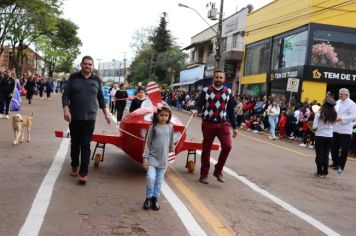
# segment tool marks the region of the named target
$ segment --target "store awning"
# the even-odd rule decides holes
[[[192,81],[188,81],[176,83],[170,85],[169,87],[174,87],[188,85],[193,84],[198,81],[200,80],[194,80]]]
[[[196,42],[195,42],[184,48],[181,50],[187,50],[191,48],[196,47],[196,46],[204,44],[211,41],[213,39],[206,39],[208,40],[204,40]]]

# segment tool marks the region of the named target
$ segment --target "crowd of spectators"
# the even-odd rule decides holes
[[[316,110],[320,105],[316,100],[310,101],[306,98],[303,102],[298,102],[294,96],[289,99],[283,95],[279,97],[275,95],[259,97],[237,95],[235,98],[236,102],[235,109],[238,127],[256,133],[269,133],[269,138],[273,140],[278,138],[283,139],[297,140],[299,147],[314,148],[314,142],[315,132],[312,127]],[[195,100],[198,96],[200,92],[187,92],[183,90],[165,90],[162,94],[163,98],[170,106],[174,107],[178,110],[189,110],[193,108],[195,104]],[[356,121],[354,121],[354,128],[351,154],[356,156]]]

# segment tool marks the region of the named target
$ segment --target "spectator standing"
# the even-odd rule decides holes
[[[236,120],[237,126],[239,129],[243,120],[243,103],[242,103],[240,98],[238,97],[237,96],[236,103],[236,107],[235,105],[234,111],[236,115]]]
[[[338,170],[338,173],[341,174],[345,167],[346,162],[348,153],[350,148],[353,125],[352,123],[356,118],[356,106],[354,102],[349,98],[350,94],[348,89],[343,88],[339,90],[339,99],[336,103],[335,109],[337,113],[337,117],[336,122],[333,128],[333,135],[332,148],[331,150],[333,163],[332,163],[331,167]]]
[[[270,139],[275,140],[276,139],[275,132],[278,121],[278,117],[280,113],[280,108],[277,102],[274,100],[271,105],[270,104],[267,110],[268,117],[270,126],[270,133],[269,137]]]
[[[11,72],[10,70],[6,70],[3,77],[0,82],[0,118],[4,118],[9,119],[9,115],[10,105],[14,92],[16,83],[15,79],[12,77]]]
[[[83,184],[87,183],[88,166],[90,162],[90,147],[91,137],[95,128],[95,122],[98,108],[102,108],[107,123],[110,124],[110,119],[109,112],[107,111],[101,87],[101,80],[92,73],[93,61],[92,57],[88,56],[84,56],[81,63],[81,71],[71,74],[63,93],[62,98],[63,109],[64,115],[64,119],[69,122],[69,125],[71,137],[71,151],[70,153],[72,162],[71,163],[72,169],[71,176],[76,177],[78,176],[79,157],[81,153],[80,167],[79,172],[80,177],[79,182]]]
[[[286,111],[282,111],[282,112],[279,122],[279,137],[282,138],[286,136],[286,130],[287,118]]]
[[[110,97],[110,102],[111,100],[110,109],[111,107],[110,111],[113,115],[114,114],[116,113],[115,98],[116,91],[118,90],[118,84],[119,83],[115,82],[111,85],[113,86],[109,89]]]
[[[52,99],[51,98],[51,93],[52,93],[54,89],[53,81],[50,77],[48,78],[47,79],[45,84],[46,90],[47,101],[48,100]]]
[[[225,78],[225,72],[222,70],[215,70],[213,80],[213,85],[210,86],[203,89],[198,99],[194,110],[192,110],[192,114],[195,115],[200,111],[202,114],[202,118],[203,148],[201,158],[200,182],[208,185],[208,175],[210,167],[210,154],[212,144],[216,136],[220,140],[221,146],[221,151],[213,174],[219,182],[224,182],[222,171],[231,149],[231,144],[230,123],[233,129],[233,137],[236,137],[238,133],[236,123],[236,119],[234,109],[235,102],[230,89],[224,86]]]

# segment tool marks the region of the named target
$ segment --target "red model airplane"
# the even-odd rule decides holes
[[[160,90],[158,86],[155,82],[149,82],[146,91],[148,98],[143,104],[142,107],[125,116],[120,123],[119,128],[119,135],[93,134],[92,141],[97,142],[93,156],[95,166],[98,166],[104,155],[105,144],[112,144],[120,148],[133,159],[139,163],[143,163],[143,153],[147,131],[152,122],[152,119],[155,105],[162,104],[162,100]],[[173,114],[171,121],[173,125],[175,148],[175,155],[183,151],[188,150],[186,166],[191,173],[192,171],[193,173],[196,159],[195,151],[202,149],[202,142],[188,141],[186,139],[186,130],[184,124],[180,121],[178,117]],[[69,137],[69,135],[64,135],[63,131],[55,131],[56,137]],[[218,150],[221,145],[213,143],[212,150]],[[102,155],[98,154],[94,155],[98,147],[103,149]],[[190,154],[194,154],[194,161],[189,159]]]

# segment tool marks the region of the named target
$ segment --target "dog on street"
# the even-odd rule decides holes
[[[23,142],[25,134],[24,133],[23,128],[25,128],[27,129],[28,139],[27,137],[27,142],[30,142],[31,140],[31,134],[32,120],[34,116],[34,112],[32,110],[32,115],[30,116],[23,116],[20,114],[16,114],[12,116],[12,126],[15,137],[15,139],[13,142],[14,145],[18,144]]]

